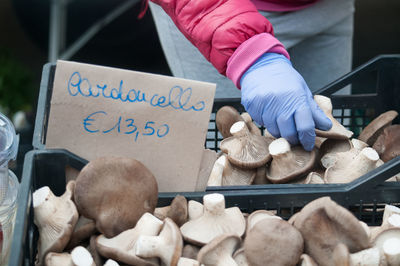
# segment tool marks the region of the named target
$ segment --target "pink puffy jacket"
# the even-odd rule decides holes
[[[274,52],[283,54],[289,58],[289,56],[283,45],[273,36],[273,29],[271,23],[258,12],[256,6],[248,0],[151,0],[161,6],[172,19],[179,29],[199,50],[213,65],[220,73],[227,76],[239,87],[240,77],[255,60],[265,52]]]

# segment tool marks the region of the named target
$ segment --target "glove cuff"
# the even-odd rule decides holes
[[[240,81],[241,77],[252,64],[261,56],[266,52],[273,53],[277,53],[281,54],[290,59],[289,55],[282,43],[281,43],[272,35],[268,33],[262,33],[257,35],[256,35],[242,43],[231,56],[227,63],[227,69],[226,73],[227,77],[231,79],[238,89],[240,89]]]

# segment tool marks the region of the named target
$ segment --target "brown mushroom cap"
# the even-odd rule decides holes
[[[275,215],[271,212],[266,210],[258,210],[253,212],[247,217],[246,234],[248,234],[249,230],[251,230],[254,225],[258,222],[263,219],[283,219],[280,217]]]
[[[236,264],[232,256],[234,252],[239,246],[241,241],[240,237],[235,234],[224,234],[215,238],[210,242],[206,245],[201,248],[198,254],[197,259],[200,263],[208,266],[227,265],[234,265]]]
[[[70,181],[67,185],[65,194],[57,198],[52,192],[49,187],[45,186],[37,190],[33,193],[34,223],[38,228],[39,233],[38,254],[38,265],[42,264],[45,257],[49,252],[62,252],[68,243],[78,218],[78,213],[75,205],[71,199],[73,193],[74,181]]]
[[[377,151],[380,156],[381,159],[385,162],[389,161],[394,158],[398,156],[400,156],[400,125],[392,125],[387,127],[383,130],[383,131],[379,136],[373,145],[373,148]]]
[[[165,207],[157,208],[155,210],[154,215],[161,220],[163,220],[167,217],[168,217],[174,221],[178,226],[180,226],[185,223],[188,219],[188,205],[187,201],[185,197],[181,195],[177,195],[172,201],[170,205]]]
[[[337,158],[336,162],[330,167],[326,170],[324,178],[327,183],[347,183],[352,181],[356,179],[374,169],[378,167],[379,156],[376,151],[369,147],[367,147],[360,152],[351,160],[347,160]],[[338,157],[343,155],[347,158],[352,156],[352,152],[346,152],[342,153],[337,154]]]
[[[369,243],[367,233],[354,215],[348,210],[337,204],[328,197],[322,197],[311,202],[304,206],[300,212],[296,216],[294,220],[294,225],[301,233],[304,239],[305,247],[304,252],[308,254],[321,266],[328,265],[334,265],[331,259],[335,247],[340,243],[345,244],[351,252],[357,252],[368,247]]]
[[[273,183],[285,183],[297,178],[305,174],[314,166],[316,158],[316,153],[314,149],[310,152],[306,151],[300,146],[295,146],[291,148],[289,143],[285,138],[280,138],[273,141],[269,146],[269,151],[273,158],[267,171],[267,179]]]
[[[90,219],[95,220],[97,229],[107,237],[112,237],[126,230],[134,227],[138,219],[146,212],[153,213],[158,199],[158,189],[156,180],[152,173],[140,162],[132,158],[116,157],[102,157],[89,162],[81,171],[76,181],[75,200],[79,213]]]
[[[217,236],[227,233],[235,233],[240,236],[244,235],[246,223],[242,213],[238,207],[233,207],[225,209],[225,199],[223,195],[218,193],[204,195],[203,199],[204,207],[202,216],[201,216],[182,225],[180,229],[183,237],[186,241],[193,244],[202,246],[208,243]]]
[[[245,254],[249,265],[255,266],[274,265],[296,265],[300,258],[301,254],[303,254],[303,247],[304,245],[302,236],[298,230],[286,221],[281,219],[262,219],[256,223],[248,233],[245,239],[244,244]]]
[[[227,138],[231,136],[230,129],[233,124],[239,121],[243,121],[243,119],[239,113],[234,107],[230,106],[223,106],[217,111],[215,120],[218,131],[220,132],[223,138]]]
[[[352,137],[353,133],[353,132],[348,130],[335,119],[332,114],[333,107],[330,98],[320,95],[315,95],[314,98],[315,101],[325,114],[332,122],[332,126],[330,130],[326,131],[321,130],[317,129],[315,131],[317,136],[322,137],[336,139],[348,139]]]
[[[392,121],[397,117],[398,113],[393,110],[391,110],[384,113],[383,113],[377,117],[372,121],[363,129],[358,138],[358,139],[363,141],[366,143],[370,146],[372,146],[375,142],[378,137],[381,133],[387,126],[391,125]]]
[[[258,136],[250,133],[244,121],[240,121],[232,125],[230,132],[231,132],[233,136],[225,139],[220,143],[220,147],[223,152],[226,153],[230,162],[235,165],[242,168],[257,168],[261,166],[266,164],[271,158],[268,149],[269,142],[268,139],[262,136]]]
[[[225,186],[246,185],[250,185],[253,181],[256,175],[256,169],[243,169],[236,166],[230,163],[226,155],[221,155],[216,161],[210,175],[209,179],[208,186]]]
[[[255,135],[261,136],[261,132],[260,128],[257,127],[254,123],[250,115],[246,112],[245,112],[241,114],[241,116],[246,124],[250,132]]]
[[[112,238],[107,238],[102,235],[96,238],[96,250],[104,257],[113,259],[117,261],[123,262],[128,264],[139,265],[157,265],[157,261],[152,261],[143,259],[135,255],[134,246],[140,236],[156,236],[160,231],[162,227],[163,223],[158,219],[154,216],[146,212],[138,221],[135,227],[131,229],[127,230]]]
[[[161,260],[164,265],[170,266],[176,266],[182,253],[183,243],[182,237],[180,233],[179,229],[176,225],[170,218],[165,218],[163,226],[161,231],[158,236],[147,236],[141,235],[137,240],[135,246],[135,254],[140,257],[147,258],[152,258],[157,257]]]

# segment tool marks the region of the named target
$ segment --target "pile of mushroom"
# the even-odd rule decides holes
[[[48,187],[39,188],[33,194],[35,224],[39,227],[39,245],[37,265],[58,266],[144,265],[155,266],[161,265],[174,266],[229,266],[300,265],[304,266],[317,265],[366,265],[389,266],[400,265],[400,208],[393,205],[386,205],[381,226],[372,228],[360,221],[347,209],[337,204],[328,197],[319,198],[309,203],[287,221],[278,216],[272,211],[258,210],[248,214],[242,213],[238,207],[226,208],[224,195],[216,193],[204,195],[202,203],[177,196],[170,205],[143,212],[137,222],[120,232],[110,236],[100,233],[99,229],[108,232],[108,227],[115,228],[111,223],[102,223],[100,228],[98,221],[85,218],[79,213],[73,200],[81,183],[80,176],[77,181],[70,181],[67,185],[66,192],[60,197],[55,197]],[[117,209],[129,208],[129,212],[134,212],[142,203],[132,203],[128,205],[124,202],[113,207]],[[125,213],[119,216],[114,213],[112,219],[118,221],[124,218]],[[73,232],[80,237],[72,241]],[[91,207],[100,209],[101,202]],[[82,220],[78,227],[78,214]],[[86,226],[91,230],[83,230]],[[93,231],[92,224],[96,225]]]
[[[358,138],[352,138],[353,133],[340,124],[332,115],[332,104],[330,98],[316,94],[313,98],[331,121],[333,125],[329,131],[316,130],[316,142],[315,147],[311,152],[305,151],[301,145],[291,146],[285,138],[274,139],[265,129],[265,133],[262,137],[260,131],[247,113],[239,114],[232,106],[224,106],[216,114],[216,125],[224,139],[220,143],[221,152],[215,163],[208,180],[208,186],[229,186],[234,185],[239,186],[255,184],[282,183],[307,184],[342,183],[348,183],[376,168],[388,161],[400,155],[400,125],[390,125],[397,116],[398,112],[391,110],[380,115],[365,127]],[[396,176],[386,181],[400,181]]]

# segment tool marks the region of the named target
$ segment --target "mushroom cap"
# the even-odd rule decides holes
[[[245,255],[244,248],[242,248],[244,247],[240,248],[234,252],[233,256],[232,256],[235,261],[236,262],[238,266],[247,266],[249,265],[247,259]]]
[[[218,131],[220,132],[223,138],[226,138],[232,136],[231,132],[230,134],[230,129],[233,124],[239,121],[243,121],[243,118],[235,108],[231,106],[223,106],[217,111],[215,120]]]
[[[316,154],[315,149],[309,152],[305,150],[300,146],[295,146],[291,148],[287,140],[283,138],[278,138],[280,139],[275,140],[270,144],[269,149],[270,153],[273,157],[273,158],[267,171],[267,179],[273,183],[285,183],[297,178],[311,170],[315,164],[316,158]]]
[[[301,254],[303,254],[303,247],[304,245],[302,236],[298,230],[286,221],[281,219],[262,219],[256,223],[248,233],[244,242],[244,248],[246,257],[249,264],[253,266],[276,265],[296,265],[300,258]]]
[[[183,245],[183,241],[179,229],[176,225],[171,219],[167,217],[164,222],[161,232],[158,236],[147,236],[141,235],[137,240],[135,246],[135,254],[140,257],[149,258],[159,257],[164,265],[170,266],[176,266],[182,253]]]
[[[208,194],[203,197],[204,206],[203,213],[201,216],[182,225],[180,229],[183,237],[188,242],[197,245],[202,246],[208,243],[217,236],[227,233],[234,233],[240,236],[244,235],[246,223],[242,213],[238,207],[233,207],[225,209],[225,199],[222,194],[214,193],[212,194]]]
[[[311,172],[304,178],[303,178],[296,180],[293,182],[291,183],[298,184],[325,184],[325,181],[323,177],[319,173],[315,172]]]
[[[385,162],[389,161],[394,158],[398,156],[400,156],[400,125],[392,125],[387,127],[383,130],[383,131],[379,136],[373,145],[373,148],[377,151],[380,156],[381,159]]]
[[[316,263],[313,258],[306,254],[302,254],[300,258],[299,264],[297,265],[302,266],[319,266]],[[343,266],[345,266],[344,264]]]
[[[77,246],[85,240],[89,239],[91,236],[97,232],[96,226],[93,220],[87,218],[81,215],[78,220],[75,226],[68,244],[65,249],[71,249]]]
[[[336,153],[349,151],[353,146],[352,142],[348,139],[327,139],[327,140],[323,142],[319,150],[319,153],[321,157],[320,161],[322,166],[326,168],[333,165],[332,160]]]
[[[206,245],[201,248],[197,256],[197,260],[202,264],[209,266],[226,265],[232,265],[231,263],[233,260],[232,256],[235,250],[240,246],[241,240],[239,236],[235,234],[224,234],[215,238]]]
[[[283,219],[280,217],[275,215],[271,212],[266,210],[258,210],[253,212],[247,217],[246,236],[248,233],[250,229],[259,221],[263,219]]]
[[[138,221],[135,228],[130,229],[123,232],[112,238],[107,238],[103,235],[98,236],[96,240],[96,250],[103,256],[118,261],[129,264],[138,265],[157,265],[157,261],[146,260],[135,255],[134,246],[137,240],[141,235],[152,236],[156,236],[160,231],[163,224],[159,219],[149,213],[145,213]]]
[[[379,156],[376,151],[369,147],[368,147],[359,152],[354,149],[347,152],[337,154],[338,157],[343,156],[346,158],[350,158],[354,155],[354,151],[359,153],[351,160],[341,159],[337,158],[336,162],[330,167],[326,170],[324,178],[327,183],[347,183],[352,181],[358,178],[372,170],[378,167]]]
[[[322,197],[307,204],[296,216],[294,220],[294,225],[301,233],[304,239],[304,252],[308,254],[320,265],[333,265],[331,259],[332,254],[337,244],[342,243],[346,245],[350,252],[357,252],[368,247],[369,242],[367,233],[354,215],[348,210],[337,204],[328,197]]]
[[[193,259],[196,259],[197,257],[197,255],[200,249],[200,247],[193,245],[189,244],[185,244],[182,251],[182,257]]]
[[[52,192],[49,187],[45,186],[37,190],[33,193],[34,221],[35,224],[38,228],[39,233],[38,256],[38,265],[42,264],[47,253],[52,252],[62,252],[70,240],[74,228],[78,220],[78,213],[75,205],[71,199],[72,194],[71,187],[72,183],[68,183],[65,194],[57,198]]]
[[[332,114],[332,104],[330,98],[320,95],[315,95],[314,98],[315,101],[325,114],[332,122],[332,126],[330,130],[326,131],[315,129],[316,134],[318,137],[322,137],[336,139],[348,139],[352,137],[353,133],[353,132],[348,130],[335,119]]]
[[[261,132],[260,128],[259,128],[254,124],[252,119],[250,115],[246,112],[245,112],[241,114],[241,116],[246,124],[250,132],[255,135],[261,136]]]
[[[257,168],[261,166],[266,164],[271,158],[268,150],[269,140],[262,136],[258,136],[250,133],[244,121],[240,121],[233,124],[230,130],[233,136],[225,139],[221,141],[220,146],[221,150],[226,153],[230,162],[235,165],[242,168]]]
[[[184,224],[188,219],[188,205],[187,201],[185,197],[181,195],[178,195],[172,200],[169,211],[167,213],[167,217],[168,217],[174,221],[179,228],[182,224]]]
[[[81,171],[76,181],[75,196],[75,200],[79,213],[90,219],[95,220],[97,229],[107,237],[112,237],[130,228],[134,227],[139,218],[146,212],[153,213],[157,203],[158,197],[158,189],[156,180],[152,173],[140,162],[132,158],[118,157],[101,157],[89,162]]]
[[[383,130],[385,128],[390,125],[391,125],[392,122],[398,115],[397,111],[391,110],[384,113],[383,113],[370,122],[362,131],[359,136],[358,139],[363,141],[369,145],[369,146],[373,146],[376,140]]]

